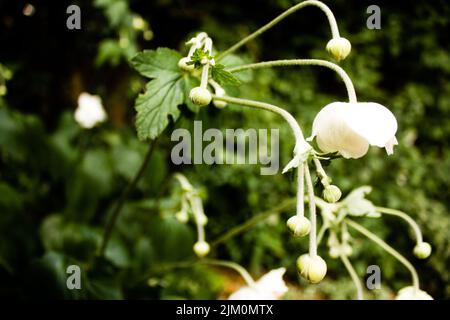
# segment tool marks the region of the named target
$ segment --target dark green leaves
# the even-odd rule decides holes
[[[155,51],[145,51],[135,56],[132,60],[133,67],[143,75],[152,79],[146,86],[146,92],[138,96],[135,106],[137,113],[136,124],[139,140],[153,139],[160,135],[167,126],[169,122],[169,116],[175,121],[179,117],[180,111],[178,108],[185,100],[184,85],[183,75],[178,66],[178,62],[181,56],[178,52],[165,48],[159,48]]]

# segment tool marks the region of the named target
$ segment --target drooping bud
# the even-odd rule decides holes
[[[204,226],[208,223],[208,218],[205,214],[201,213],[203,214],[198,214],[197,220],[199,225]]]
[[[311,225],[310,221],[305,217],[303,217],[295,215],[288,219],[287,223],[286,223],[288,228],[294,236],[298,237],[302,237],[307,235],[310,231]]]
[[[338,201],[341,198],[342,194],[341,190],[337,186],[333,185],[329,185],[325,187],[323,192],[323,196],[326,201],[330,203],[334,203]]]
[[[202,257],[206,256],[209,252],[210,251],[210,247],[208,243],[205,241],[199,241],[194,244],[193,249],[195,253],[198,257]]]
[[[297,267],[300,275],[312,283],[318,283],[325,277],[327,270],[327,266],[325,261],[319,256],[312,257],[308,254],[302,254],[297,260]]]
[[[351,50],[351,43],[346,39],[342,37],[338,37],[340,38],[334,38],[330,40],[327,44],[326,49],[335,59],[339,61],[344,59],[347,57]]]
[[[214,99],[213,102],[214,106],[220,109],[221,109],[227,106],[227,103],[224,101]],[[220,97],[224,96],[226,92],[225,91],[223,88],[217,85],[215,88],[215,95],[219,97]]]
[[[179,210],[175,215],[176,219],[181,223],[187,223],[189,219],[189,215],[188,215],[187,211],[183,210]]]
[[[190,71],[194,70],[194,65],[192,64],[186,64],[191,61],[191,59],[187,57],[184,57],[180,59],[178,63],[179,68],[186,71]]]
[[[431,253],[432,249],[430,244],[426,242],[421,242],[415,246],[413,252],[416,257],[420,259],[425,259],[429,257]]]
[[[200,106],[204,106],[208,105],[211,101],[212,100],[212,96],[210,92],[205,88],[199,87],[194,87],[190,92],[189,96],[193,103]]]

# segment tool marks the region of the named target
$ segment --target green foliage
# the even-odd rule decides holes
[[[155,51],[144,51],[133,58],[132,62],[134,67],[143,75],[154,80],[148,83],[146,87],[146,92],[137,98],[135,107],[137,112],[136,125],[139,139],[143,140],[148,139],[154,139],[160,135],[169,123],[169,115],[174,122],[179,116],[180,112],[178,106],[190,98],[185,93],[186,80],[178,66],[178,62],[181,57],[181,55],[175,51],[165,48],[160,48]]]
[[[211,77],[221,85],[239,85],[241,84],[240,80],[231,73],[225,70],[225,66],[222,64],[217,64],[213,66],[211,70]]]
[[[170,180],[172,172],[181,171],[196,185],[206,187],[205,210],[209,218],[205,236],[211,241],[231,228],[295,195],[295,178],[281,175],[259,176],[259,166],[173,166],[170,162],[171,140],[167,129],[184,128],[192,131],[194,120],[202,120],[204,128],[280,128],[280,166],[288,162],[292,154],[293,141],[289,127],[276,115],[232,105],[223,110],[196,107],[188,98],[190,89],[199,85],[198,78],[181,71],[177,64],[185,53],[184,42],[192,32],[205,31],[214,39],[214,47],[222,51],[297,1],[281,0],[258,6],[258,15],[254,12],[255,1],[231,1],[218,5],[214,2],[98,0],[94,3],[83,1],[83,32],[71,37],[36,28],[37,14],[29,24],[13,23],[0,35],[3,45],[0,55],[1,69],[9,69],[14,76],[3,75],[0,82],[7,90],[0,100],[0,296],[23,298],[111,299],[134,298],[217,298],[230,279],[206,265],[184,266],[193,259],[194,226],[181,224],[174,217],[179,205],[179,197]],[[449,204],[450,78],[447,33],[450,8],[445,2],[420,2],[405,7],[391,3],[382,5],[382,30],[368,30],[365,25],[367,1],[354,2],[349,12],[347,0],[327,3],[336,15],[341,34],[352,42],[352,53],[340,64],[354,80],[359,101],[377,101],[390,108],[399,121],[398,145],[393,156],[386,157],[383,150],[372,148],[368,155],[357,161],[333,158],[326,170],[346,196],[355,186],[372,185],[374,190],[368,196],[372,204],[400,209],[417,220],[433,250],[430,260],[420,261],[413,257],[414,236],[405,225],[394,217],[367,218],[364,225],[386,240],[417,267],[423,288],[437,299],[450,297]],[[270,102],[284,107],[294,115],[307,136],[316,112],[329,102],[345,100],[345,87],[331,71],[315,67],[248,71],[236,73],[240,86],[219,72],[244,63],[289,58],[329,59],[324,47],[329,39],[329,26],[319,10],[304,9],[235,53],[220,61],[226,68],[212,70],[215,79],[223,84],[228,95]],[[345,269],[338,260],[331,260],[326,281],[316,287],[296,280],[295,259],[307,250],[307,242],[289,237],[284,223],[295,212],[293,208],[261,222],[253,228],[219,246],[212,254],[216,258],[233,260],[248,268],[256,278],[267,270],[280,266],[288,267],[287,281],[296,286],[292,298],[352,298],[354,292]],[[374,294],[381,298],[392,298],[394,292],[410,282],[409,272],[375,246],[350,230],[354,249],[351,260],[362,279],[369,264],[381,265],[383,290]],[[134,97],[145,86],[146,90],[136,101],[136,126],[141,140],[158,138],[158,144],[143,178],[126,202],[104,258],[96,257],[108,213],[127,183],[133,179],[145,155],[147,144],[139,142],[132,127]],[[73,119],[73,111],[80,89],[102,95],[111,122],[88,132],[81,129]],[[83,284],[86,290],[70,291],[65,287],[66,266],[77,263],[85,270]],[[141,32],[131,28],[135,11],[154,26],[155,38],[150,42],[142,42]],[[368,202],[360,202],[348,209],[355,215],[367,214]],[[124,62],[133,56],[132,64],[141,75],[151,80],[146,84]],[[62,57],[65,62],[52,68],[41,68],[45,64]],[[14,12],[0,12],[2,17],[18,18]],[[38,12],[47,13],[55,9],[41,5]],[[318,250],[326,257],[327,245],[322,243]],[[155,49],[158,45],[180,50]],[[15,45],[7,33],[20,40]]]

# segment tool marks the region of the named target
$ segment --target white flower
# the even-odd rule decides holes
[[[99,96],[91,95],[87,93],[81,93],[78,98],[78,106],[75,112],[75,119],[80,126],[84,128],[89,129],[100,123],[106,121],[107,115],[102,105],[101,99]]]
[[[385,107],[377,103],[369,102],[355,103],[333,102],[324,107],[317,115],[313,123],[312,136],[307,140],[311,140],[316,137],[319,148],[324,152],[338,152],[345,158],[360,158],[366,154],[370,145],[381,147],[385,148],[388,155],[393,154],[393,147],[398,144],[395,135],[397,128],[397,122],[395,116]]]
[[[395,298],[395,300],[433,300],[433,299],[429,294],[422,290],[418,289],[416,290],[413,286],[410,286],[403,288],[400,290]]]
[[[282,277],[287,270],[284,268],[278,268],[280,269],[275,269],[262,276],[253,286],[246,286],[238,290],[229,296],[228,300],[277,300],[281,298],[288,290],[288,289]]]

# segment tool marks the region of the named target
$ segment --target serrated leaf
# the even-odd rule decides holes
[[[184,103],[194,112],[198,112],[198,108],[194,107],[189,98],[190,89],[197,83],[196,80],[181,71],[178,65],[181,55],[176,51],[166,48],[159,48],[156,50],[148,50],[138,54],[133,58],[131,62],[136,70],[144,76],[153,79],[146,86],[146,92],[138,96],[136,100],[135,107],[137,113],[136,124],[139,140],[153,139],[160,135],[167,126],[169,122],[169,116],[175,121],[179,117],[180,113],[178,106]]]
[[[135,106],[137,112],[136,125],[139,140],[153,139],[160,135],[167,126],[169,122],[169,115],[174,121],[179,117],[180,111],[177,107],[184,102],[184,81],[181,75],[175,73],[169,74],[165,73],[162,77],[158,77],[147,84],[145,93],[138,96]]]
[[[139,53],[131,59],[132,66],[142,75],[149,78],[157,78],[167,74],[176,74],[181,76],[180,70],[178,66],[178,62],[182,56],[176,51],[172,50],[168,48],[159,48],[156,50],[145,50]]]
[[[225,70],[225,66],[221,64],[216,64],[218,65],[213,66],[211,70],[211,77],[217,82],[221,85],[239,85],[241,84],[240,80],[233,75],[233,74],[228,71]]]

